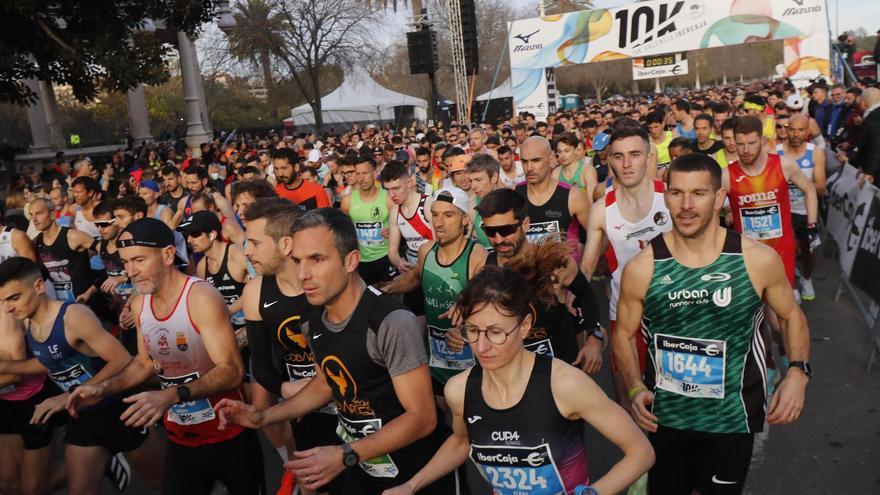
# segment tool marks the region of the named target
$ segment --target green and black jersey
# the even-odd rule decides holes
[[[765,346],[759,329],[764,317],[761,298],[756,292],[747,272],[742,253],[742,240],[739,234],[728,230],[722,251],[714,262],[702,268],[690,268],[679,264],[671,254],[662,235],[653,238],[654,271],[645,299],[642,330],[653,365],[648,367],[646,384],[654,388],[655,396],[653,410],[661,425],[676,429],[720,433],[745,433],[759,431],[763,428],[766,399]]]

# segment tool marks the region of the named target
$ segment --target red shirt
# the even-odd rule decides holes
[[[289,200],[305,211],[308,211],[317,208],[330,207],[331,205],[326,193],[322,187],[312,182],[303,180],[297,188],[289,189],[285,184],[278,184],[275,189],[277,195]]]

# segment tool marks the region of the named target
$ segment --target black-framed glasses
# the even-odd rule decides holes
[[[500,234],[503,238],[513,234],[519,229],[522,224],[521,221],[514,224],[510,224],[497,226],[488,226],[483,223],[481,227],[488,238],[492,238]]]
[[[480,334],[484,334],[487,340],[491,343],[497,345],[501,345],[505,344],[511,334],[515,332],[521,325],[524,320],[520,320],[514,327],[507,331],[496,327],[491,327],[484,329],[471,325],[464,324],[461,328],[461,333],[463,338],[469,343],[474,344],[478,342]]]
[[[110,220],[98,221],[94,221],[95,226],[98,228],[106,228],[111,226],[115,223],[116,219],[112,219]]]

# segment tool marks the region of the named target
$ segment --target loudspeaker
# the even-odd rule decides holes
[[[432,73],[436,71],[437,64],[436,33],[430,30],[420,30],[422,31],[406,32],[410,69],[411,74],[415,74]]]
[[[466,70],[468,76],[478,73],[479,65],[479,55],[478,39],[477,20],[474,0],[460,0],[460,6]]]

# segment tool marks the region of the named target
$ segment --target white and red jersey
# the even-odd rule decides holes
[[[616,320],[616,310],[619,294],[621,277],[625,264],[631,259],[656,236],[672,229],[671,217],[665,204],[664,198],[665,184],[659,180],[653,180],[653,201],[650,211],[641,219],[633,223],[626,220],[620,211],[615,189],[609,188],[605,196],[605,231],[609,242],[609,246],[605,253],[612,275],[612,292],[610,302],[610,320]]]
[[[191,319],[188,303],[188,298],[193,284],[205,281],[189,276],[172,311],[166,318],[159,319],[152,310],[152,296],[148,294],[144,297],[138,320],[147,352],[161,367],[160,381],[163,388],[176,387],[196,380],[215,367],[205,347],[199,330]],[[170,440],[178,444],[191,447],[217,443],[230,439],[240,434],[243,428],[236,425],[229,425],[224,432],[218,429],[219,418],[212,408],[223,398],[246,401],[243,391],[240,386],[232,390],[204,399],[198,399],[173,405],[164,417],[164,425]]]
[[[418,251],[420,246],[425,242],[433,240],[433,235],[425,208],[428,195],[422,194],[414,214],[408,218],[403,214],[402,208],[398,208],[397,224],[401,235],[401,239],[406,243],[406,257],[408,262],[414,266],[418,263]]]

